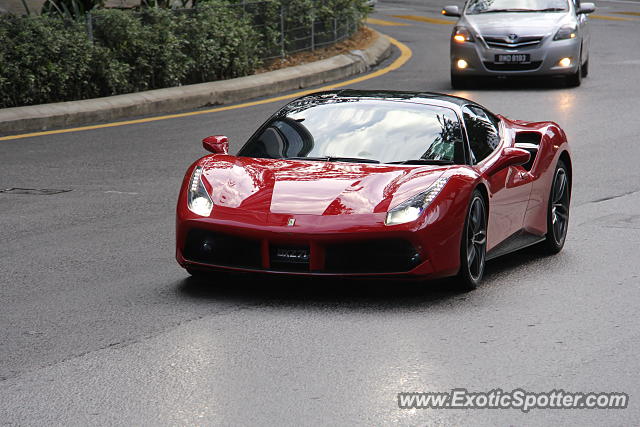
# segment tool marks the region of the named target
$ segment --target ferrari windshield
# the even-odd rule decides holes
[[[462,136],[459,120],[453,110],[442,107],[406,102],[350,98],[321,99],[315,98],[311,100],[304,98],[289,105],[267,123],[240,151],[238,155],[247,157],[300,159],[334,161],[385,163],[464,163]]]
[[[567,0],[470,0],[465,13],[470,14],[489,13],[508,12],[559,12],[568,10],[568,5]]]

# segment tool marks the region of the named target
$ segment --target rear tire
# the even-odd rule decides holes
[[[460,251],[460,270],[458,274],[459,289],[467,291],[476,289],[482,279],[484,273],[486,258],[487,214],[486,201],[479,190],[475,190],[472,195],[464,225]]]
[[[547,232],[545,240],[542,244],[544,252],[550,255],[556,254],[562,250],[566,239],[569,221],[569,214],[571,191],[571,181],[564,161],[559,160],[554,173],[554,178],[550,190],[547,217]]]

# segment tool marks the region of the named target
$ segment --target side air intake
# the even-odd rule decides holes
[[[514,147],[518,148],[525,149],[531,154],[530,160],[523,166],[527,171],[531,170],[538,152],[539,146],[542,136],[542,134],[538,132],[526,132],[519,132],[516,134]]]

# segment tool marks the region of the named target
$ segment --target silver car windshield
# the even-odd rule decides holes
[[[466,9],[467,14],[493,13],[508,12],[562,12],[568,10],[568,4],[567,0],[470,0]]]

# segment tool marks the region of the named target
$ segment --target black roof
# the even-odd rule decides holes
[[[477,105],[475,102],[462,98],[445,94],[432,92],[397,91],[383,90],[367,90],[341,89],[338,90],[319,92],[304,96],[298,99],[313,98],[313,97],[324,98],[330,97],[339,98],[349,98],[372,99],[422,102],[428,104],[440,104],[449,103],[460,107],[467,104]]]

